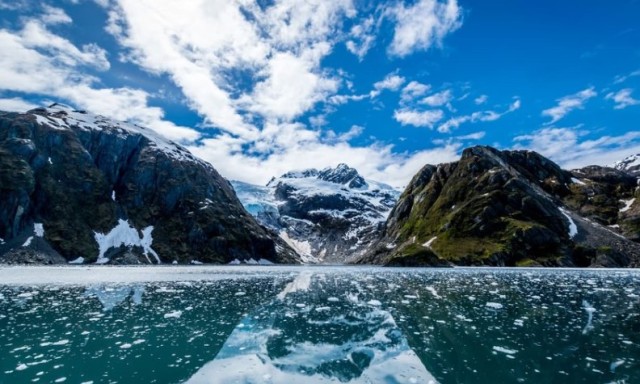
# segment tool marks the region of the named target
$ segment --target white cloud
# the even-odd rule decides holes
[[[460,136],[456,136],[456,139],[461,140],[479,140],[485,137],[486,133],[485,131],[478,131],[480,132],[476,132],[465,135]]]
[[[345,43],[348,50],[362,60],[367,53],[374,44],[375,42],[375,31],[376,23],[373,16],[369,16],[360,23],[353,26],[349,33],[349,39]]]
[[[38,105],[34,104],[23,99],[18,97],[12,98],[0,98],[0,110],[10,112],[25,112],[31,109],[38,107]]]
[[[566,96],[556,100],[559,104],[557,106],[547,109],[542,112],[542,115],[550,117],[552,119],[546,124],[552,124],[563,118],[565,116],[572,111],[576,109],[583,109],[586,102],[597,95],[597,94],[593,87],[590,87],[574,94]]]
[[[360,101],[366,99],[372,99],[378,96],[385,90],[389,90],[394,92],[399,90],[406,80],[404,77],[397,75],[397,71],[388,74],[384,79],[374,83],[373,88],[369,93],[357,95],[334,95],[328,98],[329,103],[336,105],[344,104],[350,101]]]
[[[443,91],[430,95],[422,99],[420,103],[428,105],[432,107],[438,107],[443,106],[449,104],[453,97],[451,90],[448,89]]]
[[[433,46],[441,46],[445,36],[459,28],[462,24],[462,11],[455,0],[447,0],[442,2],[437,0],[420,0],[407,7],[402,2],[387,11],[396,22],[393,39],[388,49],[390,55],[404,57],[416,51],[424,51]]]
[[[394,111],[394,119],[404,125],[410,125],[418,127],[427,127],[431,128],[444,117],[443,111],[438,109],[432,110],[421,111],[405,108]]]
[[[474,103],[477,105],[481,105],[487,102],[488,98],[488,96],[486,95],[481,95],[474,99]]]
[[[500,113],[490,110],[482,111],[478,111],[468,115],[459,116],[453,117],[446,121],[438,127],[438,131],[442,133],[447,133],[465,123],[486,122],[495,121],[507,114],[518,110],[521,106],[521,101],[517,98],[509,107],[506,111]]]
[[[336,165],[342,161],[356,168],[364,177],[382,181],[396,187],[404,187],[417,171],[427,163],[434,164],[453,161],[459,158],[460,144],[449,144],[412,153],[394,153],[392,146],[379,144],[363,147],[353,146],[344,141],[324,143],[313,140],[291,142],[291,146],[284,150],[273,152],[264,157],[258,157],[247,154],[241,150],[242,141],[223,134],[217,138],[203,140],[203,145],[189,148],[198,156],[212,163],[225,177],[253,183],[264,184],[273,176],[278,176],[293,169],[320,168]]]
[[[40,19],[25,19],[23,28],[17,31],[0,29],[0,51],[12,53],[8,55],[0,55],[0,90],[29,94],[43,95],[52,98],[59,98],[76,106],[97,113],[147,126],[160,132],[171,139],[187,141],[196,139],[200,135],[197,131],[184,127],[180,127],[163,119],[164,112],[159,108],[147,106],[149,95],[141,90],[126,88],[101,88],[97,86],[97,79],[89,75],[82,74],[83,67],[92,67],[101,71],[110,67],[104,50],[95,45],[89,45],[79,48],[68,40],[50,31]]]
[[[631,95],[633,90],[629,88],[625,88],[616,92],[611,92],[606,95],[605,99],[614,101],[615,103],[614,109],[623,109],[627,107],[640,104],[640,100],[634,99]]]
[[[402,102],[407,102],[412,100],[423,95],[431,89],[430,85],[425,84],[415,81],[411,81],[402,89],[401,98]]]
[[[636,70],[632,72],[625,75],[619,75],[614,78],[614,84],[620,84],[632,77],[640,76],[640,70]]]
[[[603,136],[596,139],[586,139],[590,132],[580,129],[579,127],[565,128],[546,127],[527,135],[519,136],[513,139],[516,143],[515,149],[530,149],[550,158],[565,168],[570,169],[582,167],[589,165],[609,165],[632,154],[640,153],[640,131],[631,131],[619,136]]]
[[[61,24],[68,24],[72,22],[72,19],[66,13],[63,9],[55,7],[50,6],[45,4],[43,6],[44,14],[42,17],[42,21],[46,24],[50,25]]]
[[[319,0],[308,1],[282,0],[263,7],[253,2],[220,0],[204,2],[160,2],[149,0],[118,0],[108,29],[129,52],[129,59],[151,72],[168,74],[190,102],[190,106],[204,116],[210,125],[248,140],[257,140],[262,126],[254,124],[254,117],[270,120],[291,121],[337,91],[338,80],[320,68],[320,63],[330,52],[339,34],[340,21],[345,17],[356,15],[350,0],[327,1]]]
[[[405,82],[405,78],[394,73],[389,73],[383,80],[376,82],[373,86],[375,91],[379,93],[383,90],[397,91]]]

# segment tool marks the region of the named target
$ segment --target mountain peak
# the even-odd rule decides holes
[[[328,167],[319,172],[318,178],[325,181],[346,185],[350,188],[358,189],[367,187],[368,185],[364,178],[360,175],[356,169],[350,167],[344,163],[340,163],[334,168]]]

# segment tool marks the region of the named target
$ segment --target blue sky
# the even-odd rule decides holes
[[[424,164],[454,161],[466,146],[484,144],[506,149],[534,149],[567,167],[610,163],[640,151],[640,41],[639,1],[557,1],[425,0],[401,1],[317,0],[239,1],[67,0],[40,2],[28,0],[0,1],[0,109],[22,110],[56,101],[150,127],[179,142],[215,166],[225,177],[262,184],[287,170],[349,163],[368,177],[400,187]]]

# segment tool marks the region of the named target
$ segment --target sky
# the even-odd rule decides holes
[[[538,151],[568,169],[593,164],[606,165],[640,151],[640,1],[407,0],[403,1],[332,0],[60,0],[56,1],[0,0],[0,110],[23,111],[57,102],[152,128],[208,161],[226,178],[261,184],[290,170],[348,164],[369,178],[402,188],[422,166],[457,160],[465,147],[488,144],[500,149],[528,149]]]

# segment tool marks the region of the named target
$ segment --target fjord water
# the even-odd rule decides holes
[[[348,267],[191,267],[0,267],[0,383],[58,382],[129,383],[313,383],[317,382],[356,383],[554,382],[623,383],[640,382],[640,270],[485,269],[396,269]]]

